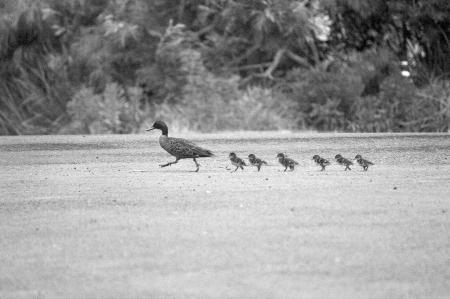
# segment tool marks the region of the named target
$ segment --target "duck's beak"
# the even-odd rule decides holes
[[[155,129],[156,128],[152,127],[148,129],[146,129],[146,131],[150,131]]]

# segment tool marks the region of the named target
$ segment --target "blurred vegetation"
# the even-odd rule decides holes
[[[388,132],[408,131],[429,132],[448,132],[450,118],[450,2],[446,0],[250,0],[110,0],[0,0],[0,134],[59,134],[129,133],[137,132],[157,118],[165,119],[172,127],[199,131],[305,129],[329,131]]]

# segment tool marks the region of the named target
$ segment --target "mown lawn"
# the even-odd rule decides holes
[[[315,134],[244,133],[187,136],[216,153],[216,157],[200,160],[200,173],[193,173],[195,163],[187,160],[161,170],[157,164],[173,160],[157,144],[157,133],[147,135],[8,137],[0,137],[0,298],[338,298],[447,298],[450,294],[450,200],[450,139],[448,134],[417,135]],[[359,153],[376,163],[367,173],[355,166],[350,173],[334,163],[322,173],[310,158],[316,153],[331,159],[337,153],[350,157]],[[259,172],[250,167],[235,173],[229,173],[227,156],[231,150],[243,158],[253,152],[270,163]],[[283,172],[275,157],[280,150],[301,163],[294,172]]]

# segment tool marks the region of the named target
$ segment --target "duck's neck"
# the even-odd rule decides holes
[[[162,133],[162,135],[167,137],[168,135],[168,129],[169,128],[165,127],[161,129]]]

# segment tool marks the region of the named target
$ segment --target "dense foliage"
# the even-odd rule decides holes
[[[450,1],[443,0],[199,0],[0,0],[0,134],[99,133],[125,133],[136,132],[156,118],[163,118],[176,128],[202,131],[235,130],[304,129],[373,132],[400,131],[448,131],[450,117]]]

